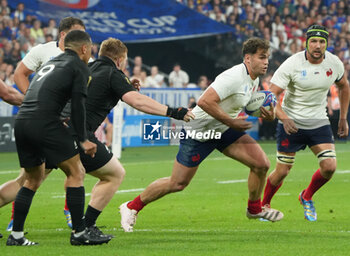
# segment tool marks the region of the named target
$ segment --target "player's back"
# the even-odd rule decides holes
[[[130,82],[123,72],[116,67],[112,60],[103,56],[98,59],[89,65],[92,77],[92,80],[88,88],[88,96],[86,102],[87,124],[88,129],[94,132],[121,98],[124,92],[130,90]]]
[[[76,81],[83,76],[89,76],[89,71],[86,65],[79,58],[75,52],[68,50],[67,51],[46,63],[37,73],[31,82],[17,117],[19,119],[48,119],[58,119],[63,108],[71,97],[73,92],[78,92],[86,94],[86,83],[83,87],[84,80]]]

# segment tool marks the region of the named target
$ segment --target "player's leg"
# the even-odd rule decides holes
[[[140,195],[136,197],[133,201],[124,203],[120,207],[121,221],[121,225],[125,232],[133,232],[133,226],[135,225],[138,212],[143,209],[144,206],[170,193],[182,191],[188,185],[195,174],[199,166],[191,167],[187,167],[175,160],[173,167],[172,173],[171,177],[161,178],[151,183]]]
[[[178,153],[174,163],[171,177],[162,178],[157,180],[152,183],[138,196],[133,201],[124,203],[119,207],[121,216],[121,225],[125,232],[133,232],[133,226],[135,225],[138,212],[147,204],[156,200],[170,193],[181,191],[189,184],[196,172],[200,163],[215,149],[217,143],[207,142],[200,142],[189,138],[187,139],[180,140],[180,144]]]
[[[15,202],[14,215],[13,226],[11,234],[8,238],[6,245],[10,246],[33,245],[37,244],[28,240],[24,236],[24,224],[35,193],[44,179],[45,167],[44,163],[38,166],[31,168],[25,168],[26,174],[26,179],[23,186],[19,191],[16,197]]]
[[[261,206],[261,196],[263,188],[265,184],[266,174],[270,166],[270,163],[266,155],[258,143],[252,138],[249,135],[245,134],[236,141],[227,147],[222,151],[225,155],[238,161],[244,164],[250,168],[250,172],[248,178],[248,184],[249,196],[247,214],[247,218],[264,218],[273,221],[277,221],[283,218],[283,214],[276,210],[270,208],[265,210]]]
[[[110,237],[106,238],[89,231],[85,227],[84,218],[85,190],[83,184],[85,174],[85,170],[80,160],[79,153],[71,158],[68,159],[58,164],[58,167],[66,174],[67,178],[67,188],[66,193],[67,203],[71,213],[72,219],[73,228],[74,232],[72,232],[70,241],[72,245],[87,245],[107,243],[110,241]]]
[[[96,226],[96,221],[98,217],[113,197],[123,180],[125,175],[125,171],[123,167],[119,161],[116,157],[112,157],[104,166],[94,171],[87,173],[93,176],[98,178],[99,180],[95,185],[91,193],[91,198],[85,213],[85,221],[87,229],[93,229],[100,234],[103,235],[102,231],[99,230]]]
[[[2,207],[11,202],[14,201],[15,198],[18,192],[23,185],[25,181],[25,172],[23,168],[22,167],[19,176],[15,179],[9,181],[5,183],[0,186],[0,207]]]
[[[317,221],[317,215],[316,211],[312,197],[318,190],[330,180],[336,169],[336,156],[335,151],[334,144],[320,144],[311,147],[311,149],[318,158],[319,162],[319,168],[313,175],[309,184],[307,188],[300,193],[299,199],[304,208],[304,215],[307,220],[312,221]]]
[[[277,161],[275,169],[268,176],[264,192],[264,196],[262,202],[262,206],[266,207],[270,207],[272,198],[278,190],[282,185],[283,181],[285,178],[289,173],[294,163],[295,155],[295,153],[283,152],[277,152]]]
[[[312,130],[308,130],[308,135],[309,141],[308,145],[313,152],[317,156],[319,163],[319,168],[313,175],[310,183],[308,187],[299,194],[299,199],[304,209],[304,215],[307,220],[312,221],[317,221],[317,215],[312,198],[313,194],[331,179],[332,176],[336,169],[336,156],[333,137],[332,132],[330,125],[326,125]]]

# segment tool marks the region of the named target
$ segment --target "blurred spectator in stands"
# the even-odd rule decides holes
[[[145,70],[141,69],[139,82],[141,87],[145,87],[147,76],[147,72]]]
[[[19,3],[17,6],[17,7],[13,14],[12,18],[15,17],[16,17],[20,20],[18,21],[25,21],[26,17],[26,15],[24,9],[25,8],[24,3]]]
[[[209,12],[209,18],[210,18],[217,21],[217,22],[226,23],[226,17],[222,12],[219,5],[214,5],[213,10]]]
[[[151,68],[151,72],[150,76],[147,76],[145,83],[145,87],[159,88],[164,87],[164,76],[160,75],[157,66],[152,66]]]
[[[45,37],[45,43],[49,42],[54,41],[53,36],[50,34],[46,34]]]
[[[53,39],[53,40],[57,40],[58,36],[58,30],[56,22],[54,19],[50,19],[48,23],[48,26],[43,29],[45,35],[49,35],[48,34],[52,35]]]
[[[213,8],[210,2],[210,0],[201,0],[202,6],[202,11],[203,13],[208,15],[209,12],[213,10]]]
[[[186,87],[189,82],[189,77],[186,71],[181,70],[181,68],[180,64],[176,63],[173,68],[173,70],[169,75],[169,86],[175,88],[186,88]]]
[[[199,88],[200,88],[204,91],[205,90],[209,87],[209,81],[207,77],[208,76],[203,75],[201,76],[200,76],[197,83]]]
[[[197,104],[196,103],[196,99],[194,97],[190,97],[188,101],[188,106],[186,106],[190,109],[193,109]]]
[[[136,79],[140,80],[141,78],[141,66],[134,66],[132,75],[130,79],[131,80]]]
[[[7,0],[1,0],[0,5],[0,13],[5,14],[9,16],[11,12],[11,9],[9,8]]]
[[[37,44],[45,43],[45,39],[43,29],[41,27],[41,21],[36,19],[36,20],[33,21],[33,27],[30,29],[31,33],[31,38],[32,36],[35,40]]]
[[[141,56],[135,56],[134,61],[134,66],[139,66],[141,69],[143,64],[142,57]]]
[[[91,58],[95,60],[96,59],[98,58],[99,46],[98,44],[94,43],[93,42],[92,49]]]
[[[21,47],[20,53],[21,57],[21,59],[23,59],[25,55],[29,52],[29,48],[28,50],[29,47],[27,42],[26,42],[22,44]]]

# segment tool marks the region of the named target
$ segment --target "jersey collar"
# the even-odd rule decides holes
[[[109,64],[114,67],[117,68],[117,67],[114,61],[108,57],[106,56],[100,56],[98,59],[104,62]]]

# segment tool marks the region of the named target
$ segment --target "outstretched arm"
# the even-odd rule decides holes
[[[24,97],[24,95],[19,92],[14,88],[5,84],[0,78],[0,98],[4,100],[6,102],[13,105],[17,105],[17,106],[21,105]]]
[[[176,119],[187,121],[194,118],[192,112],[184,108],[182,109],[174,109],[160,103],[147,96],[135,91],[131,91],[126,93],[122,96],[122,100],[129,105],[134,108],[140,111],[144,112],[148,114],[163,116],[168,116],[172,117]]]

